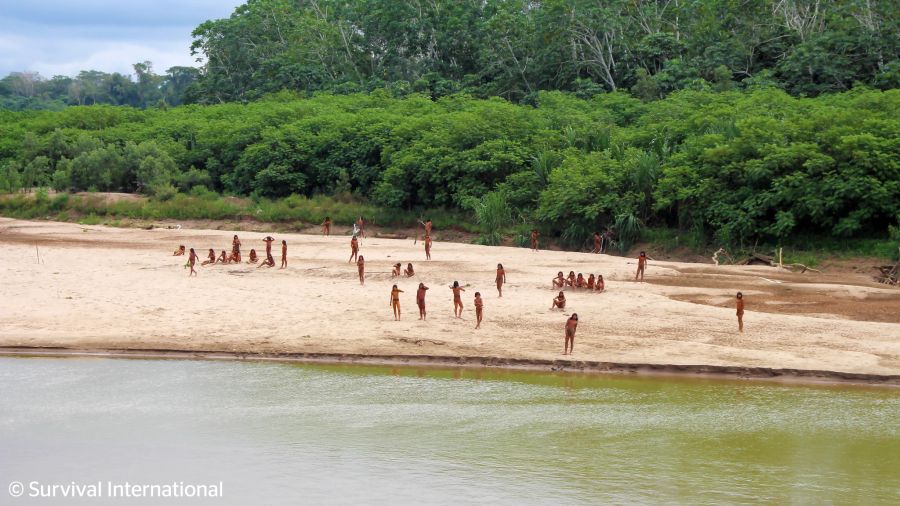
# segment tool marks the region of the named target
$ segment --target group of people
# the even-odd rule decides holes
[[[582,273],[575,275],[574,271],[570,271],[567,277],[564,276],[562,271],[559,271],[556,277],[551,280],[552,288],[564,289],[568,287],[575,289],[582,289],[590,291],[601,292],[605,291],[605,282],[602,274],[596,275],[590,274],[586,279]]]
[[[242,244],[237,234],[234,234],[232,244],[232,250],[230,256],[224,249],[217,258],[214,248],[209,248],[207,259],[201,263],[202,266],[218,264],[242,263],[241,248]],[[265,243],[266,257],[257,267],[274,267],[275,260],[272,254],[272,243],[276,240],[270,236],[266,236],[263,240]],[[185,266],[190,268],[189,276],[194,276],[198,274],[195,268],[199,258],[194,248],[190,248],[188,253],[188,259]],[[286,240],[282,240],[281,267],[282,269],[287,267],[287,245]],[[257,264],[259,260],[257,253],[255,249],[251,249],[246,263],[251,264]],[[186,246],[180,245],[173,254],[173,256],[182,256],[186,254]]]

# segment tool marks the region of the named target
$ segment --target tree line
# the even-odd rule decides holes
[[[783,239],[799,233],[837,237],[882,236],[900,220],[900,92],[858,87],[843,93],[801,99],[769,85],[741,91],[680,90],[650,104],[625,92],[602,93],[587,99],[559,91],[539,91],[529,104],[516,104],[496,97],[483,99],[460,93],[434,99],[425,93],[396,97],[386,90],[342,95],[323,93],[310,97],[286,91],[246,104],[187,105],[166,109],[101,106],[71,107],[61,111],[0,112],[0,192],[49,185],[59,191],[82,190],[141,192],[163,198],[177,192],[209,190],[259,199],[291,196],[339,195],[391,209],[445,208],[504,213],[514,223],[534,225],[563,240],[578,243],[595,230],[611,227],[623,233],[643,224],[676,228],[725,245]]]

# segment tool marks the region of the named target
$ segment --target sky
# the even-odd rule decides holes
[[[157,74],[173,66],[199,66],[190,54],[191,33],[196,26],[209,19],[228,17],[242,0],[0,0],[0,78],[14,71],[36,71],[46,78],[56,75],[75,76],[80,70],[95,70],[133,74],[132,63],[150,59]]]

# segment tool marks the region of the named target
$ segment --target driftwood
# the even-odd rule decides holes
[[[408,237],[406,234],[392,233],[381,233],[379,232],[374,234],[375,239],[376,238],[399,239],[405,239]]]
[[[778,257],[770,256],[757,253],[751,253],[748,258],[738,263],[740,265],[764,265],[781,268],[793,272],[805,273],[807,271],[822,273],[818,270],[799,263],[787,264],[783,264],[781,251],[779,248]]]
[[[892,286],[900,286],[900,261],[892,265],[877,266],[874,268],[879,270],[881,274],[875,277],[875,280],[880,283]]]
[[[719,255],[722,254],[727,258],[729,262],[733,264],[734,262],[733,258],[729,255],[725,249],[720,247],[713,255],[711,258],[715,265],[718,266],[719,264]]]

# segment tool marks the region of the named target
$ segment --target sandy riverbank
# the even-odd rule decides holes
[[[223,352],[465,357],[529,360],[561,360],[563,323],[572,310],[581,317],[573,360],[639,364],[700,365],[810,370],[879,375],[900,375],[900,291],[869,283],[863,275],[780,274],[771,268],[651,262],[645,284],[632,282],[634,259],[612,256],[442,243],[438,232],[431,262],[425,262],[421,241],[365,238],[360,246],[370,272],[365,287],[359,287],[355,267],[347,263],[349,237],[278,234],[289,243],[289,269],[258,269],[248,264],[202,267],[197,278],[188,278],[183,257],[170,256],[179,243],[201,251],[229,249],[231,232],[199,230],[141,230],[0,219],[0,346],[58,346],[87,349],[196,350]],[[558,270],[604,274],[608,291],[602,294],[569,292],[566,312],[548,310],[553,293],[548,282]],[[418,276],[400,280],[404,320],[395,323],[389,306],[390,264],[414,262]],[[464,319],[453,319],[449,285],[455,279],[466,287]],[[740,289],[747,295],[746,333],[738,335],[731,297]],[[429,320],[418,322],[413,293],[420,280],[432,288],[428,293]],[[485,299],[485,324],[474,331],[473,292],[481,291]],[[499,299],[492,279],[498,261],[506,267],[509,283]],[[252,247],[263,250],[262,232],[240,232],[245,253]]]

